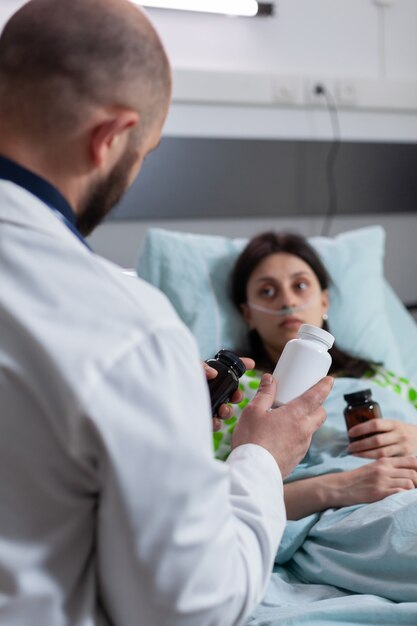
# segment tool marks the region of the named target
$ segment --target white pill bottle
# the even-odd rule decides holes
[[[318,327],[308,324],[302,324],[298,331],[298,337],[289,341],[285,346],[274,370],[273,375],[277,382],[277,391],[274,406],[285,404],[303,393],[327,374],[330,368],[332,360],[328,351],[334,343],[334,337],[328,332]]]

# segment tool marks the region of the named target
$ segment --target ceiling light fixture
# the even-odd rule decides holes
[[[274,6],[272,2],[259,2],[256,0],[148,0],[144,1],[136,0],[131,0],[136,4],[146,7],[153,8],[190,11],[250,17],[265,15],[272,15]]]

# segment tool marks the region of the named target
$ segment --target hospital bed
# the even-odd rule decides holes
[[[298,626],[383,625],[417,626],[417,489],[370,504],[329,510],[288,524],[277,557],[265,598],[248,621],[249,626]],[[385,232],[379,225],[340,234],[334,238],[314,237],[308,238],[323,260],[332,280],[330,291],[329,327],[341,348],[382,365],[402,378],[417,382],[417,325],[385,279],[383,269]],[[244,345],[245,326],[230,302],[228,294],[228,277],[233,264],[247,240],[207,235],[197,235],[154,228],[146,233],[138,264],[138,274],[164,292],[197,340],[202,359],[211,356],[221,347],[235,348]],[[334,395],[326,408],[328,412],[327,431],[332,433],[331,444],[322,433],[313,443],[307,456],[295,471],[297,478],[307,477],[318,470],[308,457],[320,454],[322,465],[332,471],[351,469],[367,461],[339,451],[346,446],[346,432],[339,431],[343,397]],[[417,398],[404,412],[392,391],[380,388],[379,392],[392,417],[417,423]],[[341,379],[334,386],[345,384]]]

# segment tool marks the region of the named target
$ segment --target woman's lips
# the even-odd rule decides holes
[[[286,317],[279,325],[280,328],[294,328],[299,326],[303,323],[300,319],[293,317]]]

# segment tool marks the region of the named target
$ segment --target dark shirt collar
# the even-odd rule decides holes
[[[76,226],[76,217],[70,205],[60,191],[46,180],[22,166],[11,160],[0,155],[0,179],[7,180],[14,183],[23,188],[35,196],[50,208],[60,213],[66,226],[77,236],[84,245],[89,246],[79,231]]]

